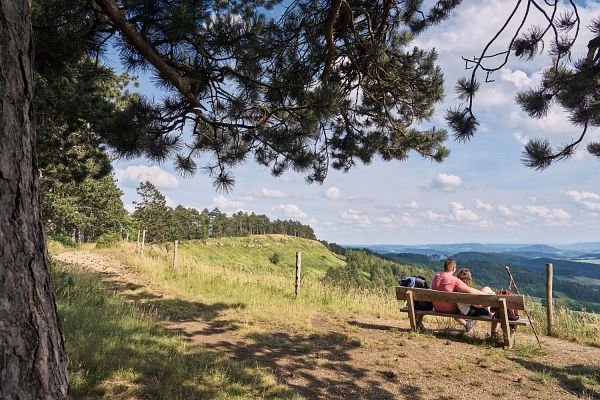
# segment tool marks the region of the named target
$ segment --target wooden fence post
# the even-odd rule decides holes
[[[553,300],[552,296],[553,288],[553,264],[549,262],[546,266],[547,277],[546,278],[546,297],[547,319],[547,335],[550,336],[552,335],[553,319]]]
[[[145,238],[146,234],[146,230],[144,229],[142,233],[141,251],[141,255],[142,257],[144,256]]]
[[[174,242],[174,246],[173,263],[173,267],[175,270],[176,266],[177,258],[178,244],[178,240],[175,240]]]
[[[140,230],[138,230],[137,237],[136,252],[139,252],[140,248]]]
[[[301,252],[297,251],[299,252],[296,252],[296,268],[295,289],[295,293],[296,297],[299,297],[300,293],[300,289],[301,269]]]

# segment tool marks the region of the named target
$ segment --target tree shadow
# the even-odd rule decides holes
[[[350,351],[360,346],[360,342],[342,333],[330,332],[323,334],[300,335],[281,332],[270,333],[254,332],[245,336],[251,344],[222,342],[207,345],[207,347],[217,351],[233,354],[235,360],[256,362],[260,365],[271,367],[279,379],[308,399],[336,398],[343,399],[395,399],[395,395],[383,386],[383,381],[368,378],[372,370],[353,365]],[[384,376],[386,380],[394,382],[394,380]]]
[[[53,282],[59,314],[64,331],[69,359],[70,388],[71,398],[142,398],[165,399],[208,399],[241,398],[293,399],[298,396],[292,391],[276,383],[265,370],[257,367],[256,363],[232,360],[225,355],[197,346],[186,346],[180,337],[161,327],[156,319],[139,311],[135,305],[126,302],[98,286],[98,281],[72,274],[67,279],[59,273],[54,273]],[[210,316],[217,316],[219,307],[207,311],[203,304],[196,311],[208,312]]]
[[[510,359],[531,371],[555,379],[561,387],[567,391],[579,396],[592,399],[600,399],[600,392],[596,388],[600,381],[600,367],[581,364],[575,364],[563,367],[558,367],[516,357],[511,357]],[[586,383],[594,388],[587,387]]]
[[[400,390],[401,394],[403,395],[405,400],[420,400],[423,398],[422,395],[422,390],[418,387],[410,385],[404,385]]]
[[[135,303],[138,308],[155,315],[159,318],[163,320],[175,322],[189,322],[199,320],[208,321],[212,321],[219,317],[224,310],[235,308],[244,308],[245,304],[237,303],[230,304],[221,302],[209,304],[195,301],[189,301],[176,298],[149,298],[142,300],[137,300]],[[122,297],[129,299],[127,294]]]

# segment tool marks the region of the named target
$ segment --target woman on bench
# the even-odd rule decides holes
[[[486,316],[493,317],[489,307],[483,307],[480,305],[473,305],[461,303],[457,304],[461,314],[465,315],[474,316]],[[465,268],[461,268],[455,276],[463,282],[469,287],[473,287],[473,282],[472,275],[469,269]],[[495,337],[499,336],[498,329],[498,322],[491,322],[491,336]],[[487,287],[483,287],[480,291],[486,294],[496,294],[491,288]]]

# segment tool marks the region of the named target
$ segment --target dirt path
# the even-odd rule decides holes
[[[544,338],[544,354],[535,355],[534,346],[522,346],[520,351],[507,352],[492,347],[482,339],[443,332],[430,322],[426,324],[432,331],[416,335],[409,332],[407,320],[387,320],[357,315],[339,316],[315,315],[312,321],[312,333],[298,333],[259,325],[250,333],[239,333],[240,322],[218,318],[221,312],[232,306],[222,303],[207,304],[179,299],[172,296],[157,282],[152,282],[117,261],[89,250],[55,254],[54,259],[100,273],[105,286],[126,299],[154,311],[168,328],[185,336],[190,343],[228,354],[232,358],[244,360],[250,359],[272,369],[280,381],[309,399],[405,399],[409,400],[490,399],[600,399],[600,349],[555,339]],[[533,338],[520,333],[516,340],[533,344]],[[481,337],[484,327],[479,327]]]

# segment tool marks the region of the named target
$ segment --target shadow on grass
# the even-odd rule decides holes
[[[66,341],[69,358],[70,389],[72,398],[110,398],[196,399],[250,398],[285,399],[298,399],[295,393],[277,384],[270,372],[249,361],[233,361],[224,355],[198,347],[188,347],[182,338],[159,326],[156,319],[99,287],[97,275],[56,271],[53,275],[53,287]],[[201,306],[195,308],[194,315],[202,311],[215,318],[220,308],[207,310]]]
[[[560,386],[567,391],[582,397],[592,399],[600,399],[600,391],[597,390],[597,387],[600,383],[600,367],[580,364],[575,364],[564,367],[558,367],[520,358],[512,357],[510,359],[533,372],[547,376],[551,379],[555,379]]]
[[[350,325],[358,327],[363,329],[376,330],[389,331],[406,332],[410,332],[410,329],[405,328],[401,328],[393,326],[386,325],[374,324],[365,323],[353,320],[349,320],[347,323]]]
[[[298,335],[279,332],[275,333],[254,332],[245,336],[252,344],[221,342],[207,345],[218,351],[233,354],[236,360],[255,361],[260,365],[273,367],[279,379],[305,397],[311,399],[331,398],[342,399],[362,398],[367,399],[395,399],[394,394],[382,386],[382,381],[368,378],[370,370],[352,365],[351,350],[361,346],[361,342],[342,333],[330,332],[324,334]],[[387,380],[393,381],[393,377],[385,376]]]

